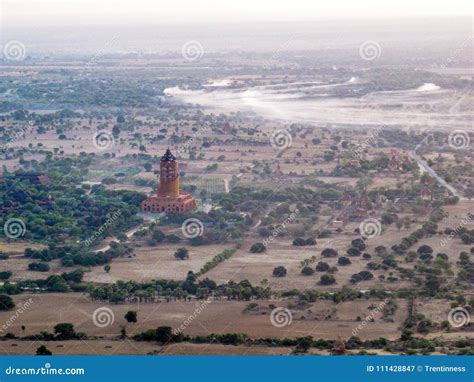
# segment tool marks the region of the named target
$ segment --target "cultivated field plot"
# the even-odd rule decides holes
[[[93,301],[86,296],[78,293],[66,294],[23,294],[14,297],[18,307],[31,298],[33,301],[25,311],[16,318],[6,330],[19,336],[36,334],[42,331],[52,332],[55,325],[60,322],[72,322],[77,332],[83,332],[90,336],[101,336],[108,339],[113,339],[119,335],[121,325],[125,326],[129,336],[160,326],[170,326],[176,329],[195,312],[197,301],[183,302],[179,301],[143,304],[107,304],[102,301]],[[293,318],[290,325],[278,328],[272,325],[270,318],[271,306],[288,308],[291,304],[289,300],[254,300],[258,305],[257,310],[245,311],[249,301],[213,301],[185,328],[184,333],[192,335],[206,335],[212,333],[226,333],[233,332],[244,333],[254,338],[274,337],[279,338],[305,336],[310,335],[316,338],[334,339],[338,335],[349,339],[354,329],[382,302],[375,300],[363,300],[349,301],[337,304],[327,301],[318,301],[299,308],[290,307]],[[381,337],[394,340],[400,337],[400,327],[407,316],[407,300],[398,299],[396,313],[387,321],[383,321],[381,313],[374,314],[374,322],[368,322],[367,326],[356,334],[363,339],[373,339]],[[446,319],[450,307],[448,301],[439,300],[427,304],[423,301],[417,305],[418,311],[430,316],[434,322],[440,322]],[[114,319],[111,325],[100,328],[95,325],[92,318],[95,310],[105,306],[113,312]],[[137,310],[139,321],[135,324],[127,324],[123,316],[129,310]],[[15,312],[0,312],[0,321],[7,322]],[[474,335],[474,333],[459,332],[460,335]],[[436,334],[444,336],[441,332]],[[25,330],[20,329],[25,325]],[[455,328],[451,334],[456,332]]]
[[[50,270],[46,272],[42,272],[32,271],[28,269],[28,265],[33,261],[26,257],[19,255],[15,255],[17,256],[12,256],[5,260],[1,260],[0,265],[0,269],[4,269],[8,270],[12,272],[12,276],[10,280],[14,282],[19,281],[31,279],[46,279],[49,275],[67,271],[67,268],[62,267],[60,261],[56,260],[49,262]]]
[[[223,345],[219,344],[202,344],[182,343],[166,345],[160,354],[167,355],[246,355],[289,355],[291,352],[291,348],[285,347],[246,346]]]
[[[163,347],[153,343],[137,342],[129,340],[116,340],[99,339],[95,340],[88,340],[52,341],[4,340],[0,341],[0,355],[36,355],[36,349],[42,345],[46,346],[54,355],[97,355],[101,354],[116,355],[127,355],[132,354],[136,355],[159,354],[163,349]]]
[[[328,247],[338,251],[339,257],[347,256],[346,251],[349,247],[350,242],[359,236],[342,234],[330,239],[319,239],[317,246],[303,247],[292,246],[290,238],[283,241],[278,239],[270,243],[265,253],[250,253],[248,244],[243,246],[229,259],[223,262],[204,275],[219,283],[227,282],[231,280],[236,281],[247,279],[254,285],[258,285],[262,280],[267,279],[272,291],[282,291],[294,288],[302,290],[309,289],[315,289],[325,291],[333,291],[340,290],[342,286],[347,285],[357,289],[369,289],[375,287],[385,289],[397,289],[411,286],[410,282],[399,282],[395,285],[381,282],[377,278],[383,271],[372,271],[374,278],[354,285],[350,283],[350,279],[353,274],[367,269],[367,263],[371,260],[365,260],[360,257],[350,257],[352,264],[345,266],[337,265],[338,257],[328,258],[321,258],[321,251]],[[310,276],[301,275],[301,261],[312,257],[316,255],[316,259],[310,266],[314,269],[318,262],[322,261],[337,267],[338,271],[334,275],[338,284],[328,286],[318,285],[321,276],[325,272],[316,272]],[[273,277],[273,269],[278,266],[284,266],[287,270],[287,277]],[[366,251],[372,253],[375,245],[370,243]]]
[[[85,273],[84,280],[105,283],[109,283],[121,280],[149,281],[155,279],[162,279],[185,280],[188,271],[198,272],[204,264],[230,246],[220,245],[196,246],[197,247],[186,246],[189,250],[189,259],[183,261],[175,259],[174,254],[178,248],[185,246],[184,244],[169,244],[159,245],[155,247],[135,247],[134,252],[135,256],[115,259],[111,264],[111,272],[105,273],[101,267],[93,267],[90,272]]]

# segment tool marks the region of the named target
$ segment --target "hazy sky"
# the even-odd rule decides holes
[[[356,0],[153,0],[0,0],[3,27],[18,26],[61,26],[109,24],[155,24],[212,23],[294,20],[309,20],[321,18],[365,18],[433,16],[472,16],[472,6],[470,0]]]

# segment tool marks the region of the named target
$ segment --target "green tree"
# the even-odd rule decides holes
[[[166,237],[164,233],[161,230],[157,229],[152,232],[152,236],[153,240],[154,240],[158,243],[162,242],[165,238]]]
[[[431,255],[433,253],[433,249],[429,246],[427,245],[423,245],[419,247],[417,251],[419,253],[417,254],[424,255],[422,254]]]
[[[36,349],[36,355],[41,356],[52,355],[52,352],[43,345],[42,345]]]
[[[321,272],[325,272],[329,270],[330,268],[329,264],[325,263],[327,262],[322,262],[320,261],[317,265],[316,267],[316,271]]]
[[[313,343],[313,337],[311,336],[305,336],[307,337],[298,338],[297,340],[297,344],[295,350],[296,352],[305,353],[312,347]]]
[[[184,248],[178,248],[174,255],[175,258],[180,260],[184,260],[189,258],[189,253],[188,249]]]
[[[300,237],[294,239],[292,244],[294,245],[292,246],[305,246],[306,244],[306,240],[304,238]]]
[[[10,271],[1,271],[0,274],[0,280],[7,280],[12,276],[12,272]]]
[[[349,248],[347,251],[346,251],[349,256],[360,256],[361,252],[358,248],[354,247]]]
[[[331,248],[326,248],[321,252],[321,256],[324,257],[336,257],[338,256],[338,252],[335,250]]]
[[[251,246],[250,251],[252,253],[262,253],[266,251],[266,247],[263,243],[259,242],[257,243],[255,243]]]
[[[345,257],[340,257],[338,260],[338,265],[345,266],[345,265],[349,265],[351,264],[351,260],[349,258]]]
[[[46,280],[47,290],[53,292],[60,292],[64,293],[68,291],[70,289],[69,288],[64,279],[59,275],[50,275]]]
[[[125,326],[121,326],[120,333],[120,337],[121,339],[125,339],[127,336],[127,334]]]
[[[285,277],[287,275],[287,271],[285,267],[281,266],[277,266],[279,267],[274,268],[273,272],[273,276],[278,277]]]
[[[50,270],[49,264],[45,262],[33,262],[28,265],[29,270],[34,271],[42,272],[46,272]]]
[[[3,294],[0,294],[0,311],[4,311],[13,309],[15,306],[15,305],[11,297],[7,295]]]
[[[327,274],[323,274],[320,279],[321,285],[331,285],[335,283],[336,281],[334,277],[334,276]]]
[[[402,341],[407,341],[411,339],[413,334],[413,332],[412,331],[408,329],[404,329],[402,332],[400,339]]]
[[[352,243],[352,246],[362,251],[366,249],[366,246],[363,240],[361,239],[354,239],[356,240],[352,240],[351,245]]]
[[[127,312],[124,317],[127,321],[129,323],[136,323],[137,321],[137,312],[135,311],[127,311]]]
[[[54,328],[54,332],[56,335],[58,339],[60,339],[67,340],[76,338],[76,335],[73,324],[69,323],[58,323]]]
[[[156,329],[155,336],[156,341],[160,342],[164,344],[169,342],[173,339],[172,328],[168,326],[161,326]]]

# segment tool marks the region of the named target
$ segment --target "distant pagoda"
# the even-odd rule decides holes
[[[141,212],[148,212],[156,213],[165,212],[184,212],[194,210],[196,207],[196,201],[189,193],[181,194],[180,191],[180,187],[178,166],[178,162],[175,157],[168,148],[160,161],[160,183],[157,192],[146,199],[141,203]]]

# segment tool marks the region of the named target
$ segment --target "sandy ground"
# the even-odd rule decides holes
[[[346,256],[346,251],[351,241],[359,236],[350,234],[346,235],[340,235],[336,238],[319,239],[316,246],[306,247],[294,247],[289,238],[274,241],[269,244],[266,252],[257,254],[250,253],[249,248],[252,242],[248,242],[229,259],[216,266],[205,275],[219,283],[231,280],[236,281],[247,279],[253,284],[259,284],[263,279],[267,279],[272,290],[281,291],[293,288],[298,289],[314,289],[328,291],[340,290],[343,285],[349,285],[354,288],[367,289],[375,287],[385,289],[393,289],[410,286],[410,282],[400,282],[395,285],[385,282],[379,282],[378,277],[383,271],[372,271],[374,279],[354,285],[350,283],[350,279],[353,274],[367,269],[366,265],[371,260],[365,260],[360,257],[350,257],[352,264],[348,266],[337,266],[337,258],[322,258],[321,253],[324,248],[329,247],[337,250],[340,256]],[[311,258],[313,255],[317,258],[310,266],[314,268],[320,260],[338,268],[338,272],[334,274],[337,284],[329,286],[319,285],[320,277],[325,273],[317,272],[310,276],[301,275],[301,261]],[[287,276],[282,278],[274,277],[272,273],[274,268],[281,265],[287,269]],[[372,253],[376,245],[370,242],[366,252]]]
[[[138,342],[130,340],[85,340],[63,341],[34,341],[12,340],[0,341],[0,355],[35,355],[36,349],[42,345],[46,346],[54,355],[128,355],[132,354],[139,355],[158,353],[162,351],[162,347],[154,343],[142,342]]]
[[[34,355],[39,346],[44,345],[55,355],[127,355],[131,354],[138,355],[253,355],[287,355],[291,353],[292,347],[237,346],[229,345],[181,343],[162,346],[152,342],[137,342],[130,339],[123,340],[117,339],[115,340],[88,340],[56,341],[52,342],[44,341],[34,341],[8,340],[0,341],[0,355]],[[313,350],[321,354],[327,354],[327,352],[321,351]]]
[[[18,308],[31,298],[32,302],[17,316],[14,310],[0,313],[0,322],[6,326],[2,329],[4,333],[11,332],[17,335],[30,335],[45,331],[53,332],[54,325],[61,322],[69,322],[74,324],[76,331],[86,333],[90,336],[103,336],[107,338],[114,338],[119,335],[121,325],[125,326],[129,336],[160,326],[167,325],[177,329],[188,320],[188,325],[183,329],[184,333],[192,335],[206,335],[212,333],[223,333],[236,332],[245,333],[253,338],[268,337],[284,338],[311,335],[316,338],[334,339],[335,334],[348,338],[361,322],[357,320],[358,315],[362,320],[370,314],[371,310],[380,305],[381,301],[352,301],[341,303],[336,305],[328,301],[318,301],[301,308],[290,307],[288,300],[255,300],[259,306],[258,311],[244,312],[249,302],[241,301],[213,301],[205,306],[196,314],[198,302],[165,302],[145,304],[127,303],[115,305],[102,301],[93,301],[86,296],[76,293],[66,294],[22,294],[13,297]],[[375,314],[375,321],[367,324],[363,329],[357,330],[357,335],[363,339],[372,339],[383,337],[393,340],[399,338],[401,324],[406,317],[407,305],[405,300],[397,300],[398,307],[393,317],[393,322],[382,321],[381,314]],[[435,302],[421,305],[416,308],[437,322],[445,321],[450,308],[448,301],[438,300]],[[275,327],[271,322],[270,313],[274,307],[291,308],[292,320],[288,326]],[[138,324],[127,324],[123,316],[129,310],[136,310],[138,314]],[[95,326],[93,316],[99,317],[102,310],[105,321],[95,321],[109,324],[102,327]],[[23,324],[26,331],[20,330]],[[460,336],[468,334],[459,332]]]
[[[189,246],[184,243],[171,245],[167,244],[154,247],[139,247],[134,250],[135,257],[114,259],[111,265],[111,270],[108,274],[100,267],[94,267],[91,272],[87,272],[84,277],[84,281],[105,282],[109,283],[119,280],[128,280],[147,281],[155,279],[169,279],[184,280],[189,270],[196,272],[207,262],[211,260],[213,257],[227,248],[231,248],[232,245]],[[178,260],[174,257],[174,253],[180,247],[186,247],[189,251],[189,259],[185,260]]]

